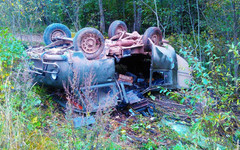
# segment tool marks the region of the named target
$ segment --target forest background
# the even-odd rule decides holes
[[[115,130],[111,133],[110,138],[106,139],[100,137],[106,134],[104,130],[96,133],[97,130],[90,130],[83,128],[79,131],[73,130],[70,122],[61,120],[60,113],[54,111],[54,104],[41,87],[32,87],[30,82],[31,78],[28,74],[24,72],[27,62],[26,63],[25,47],[40,44],[33,41],[24,42],[20,39],[26,35],[32,37],[37,34],[42,34],[45,28],[52,23],[61,23],[67,25],[73,33],[84,27],[93,27],[98,29],[107,37],[107,30],[111,22],[115,20],[122,20],[126,23],[130,32],[135,30],[142,34],[148,27],[155,26],[160,28],[165,39],[169,40],[171,45],[175,48],[176,52],[183,56],[189,63],[193,69],[194,82],[189,90],[182,90],[178,92],[174,92],[165,90],[159,91],[167,94],[171,99],[182,104],[191,104],[193,111],[195,102],[207,101],[207,106],[203,113],[198,121],[192,123],[192,132],[197,135],[204,130],[204,135],[211,138],[208,142],[208,147],[217,148],[213,143],[228,143],[224,145],[229,148],[234,148],[238,147],[240,135],[239,124],[239,67],[240,61],[239,50],[240,44],[239,40],[240,28],[240,0],[235,0],[122,0],[1,0],[0,3],[0,67],[1,72],[0,76],[1,84],[0,88],[1,92],[0,99],[0,115],[2,115],[0,122],[0,147],[13,149],[20,148],[24,149],[29,148],[82,148],[105,147],[124,148],[124,136],[121,129]],[[165,145],[157,144],[157,140],[149,138],[147,142],[140,145],[136,144],[132,147],[151,149],[152,148],[174,148],[178,147],[189,148],[199,148],[199,145],[187,142],[181,139],[175,140],[169,145]],[[47,105],[48,109],[43,111],[41,105]],[[114,139],[119,136],[120,142]],[[189,116],[193,112],[190,109]],[[104,119],[108,117],[103,115]],[[168,138],[172,136],[166,135]]]

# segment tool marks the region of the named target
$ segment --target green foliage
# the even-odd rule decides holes
[[[13,64],[16,64],[22,57],[26,56],[23,51],[25,50],[21,44],[21,42],[16,40],[11,33],[9,33],[8,29],[0,28],[0,73],[0,81],[1,83],[0,88],[1,92],[0,99],[2,96],[2,92],[4,89],[5,88],[9,87],[13,88],[13,86],[11,86],[11,82],[6,79],[11,75],[11,71],[12,69],[17,67],[18,66]]]
[[[68,25],[71,29],[76,31],[85,26],[99,27],[99,14],[98,1],[94,0],[75,1],[63,0],[60,1],[54,0],[25,1],[21,0],[14,1],[4,0],[0,2],[0,26],[9,28],[0,28],[0,123],[0,147],[7,149],[97,149],[105,148],[110,149],[118,149],[122,148],[113,139],[115,138],[104,139],[106,132],[102,129],[106,128],[106,124],[101,124],[90,129],[84,127],[78,130],[74,130],[71,121],[65,119],[60,112],[53,111],[56,107],[49,96],[40,88],[32,87],[31,78],[24,70],[28,67],[24,59],[25,57],[24,48],[19,40],[18,42],[9,31],[15,33],[42,33],[46,26],[51,23],[58,22]],[[159,16],[162,27],[167,35],[171,33],[169,40],[178,53],[185,57],[192,68],[192,73],[193,79],[188,90],[184,89],[180,91],[173,91],[161,88],[160,93],[170,97],[177,102],[191,106],[187,112],[190,116],[195,112],[199,103],[204,106],[203,113],[198,119],[193,122],[192,131],[198,138],[201,133],[214,139],[209,141],[209,145],[215,142],[229,143],[231,149],[235,148],[231,144],[234,140],[234,136],[239,139],[239,129],[235,128],[240,126],[236,114],[239,109],[240,100],[239,95],[239,66],[240,62],[239,49],[240,45],[238,36],[239,32],[239,5],[237,5],[238,0],[226,1],[225,0],[205,1],[199,0],[197,5],[196,1],[172,1],[162,0],[157,2],[157,15]],[[130,32],[133,28],[134,23],[134,17],[133,0],[105,0],[103,3],[106,27],[113,21],[118,19],[126,22]],[[137,7],[136,12],[142,15],[140,22],[141,26],[140,33],[143,33],[148,27],[157,25],[156,16],[150,8],[155,9],[153,1],[144,1],[147,5],[139,1],[135,1]],[[130,129],[139,134],[146,134],[145,129],[151,127],[150,122],[144,122],[141,117],[139,122],[130,125]],[[160,139],[156,141],[163,141],[169,139],[178,140],[177,135],[166,127],[158,127],[162,133],[169,132]],[[159,148],[154,138],[149,138],[147,142],[141,145],[143,149],[150,149]],[[126,130],[122,129],[120,135],[111,134],[112,137],[120,137],[123,142],[127,142],[129,138],[126,134]],[[171,148],[176,149],[193,149],[193,147],[187,145],[183,142],[180,142]],[[151,99],[155,100],[158,98],[149,93]],[[41,108],[42,105],[47,106],[49,109]],[[107,121],[106,116],[103,116],[103,120]],[[224,141],[219,135],[225,138]],[[197,138],[194,142],[198,142]]]
[[[2,63],[0,75],[1,79],[0,86],[0,132],[0,148],[3,149],[89,149],[94,148],[99,149],[103,148],[114,149],[120,149],[120,146],[118,145],[110,139],[103,138],[106,134],[105,129],[109,114],[100,115],[97,119],[98,123],[94,125],[91,129],[84,127],[78,130],[73,128],[72,120],[64,118],[63,114],[56,110],[57,106],[55,102],[52,102],[51,97],[47,95],[46,91],[39,87],[32,84],[32,79],[30,75],[26,70],[29,66],[24,53],[24,49],[20,42],[15,39],[5,29],[0,31],[1,35],[0,47],[1,55],[0,59]]]
[[[193,79],[189,86],[191,88],[187,90],[182,90],[179,92],[171,92],[171,97],[178,100],[182,103],[192,106],[192,110],[187,110],[190,116],[196,109],[196,103],[203,105],[203,113],[196,122],[193,122],[193,126],[192,128],[193,134],[200,134],[204,133],[208,137],[213,137],[214,141],[219,141],[223,142],[219,135],[226,137],[225,142],[229,141],[233,142],[233,135],[239,123],[238,119],[236,117],[236,112],[239,111],[234,108],[239,107],[239,94],[235,92],[239,90],[239,85],[235,82],[239,83],[239,76],[237,79],[234,75],[234,70],[229,68],[230,66],[234,66],[236,62],[239,62],[239,51],[238,53],[239,43],[236,47],[234,44],[230,45],[229,50],[223,57],[220,53],[215,52],[219,50],[214,46],[216,41],[206,40],[203,52],[207,54],[206,55],[203,62],[200,62],[196,56],[195,58],[196,50],[191,46],[194,45],[194,41],[182,39],[175,41],[181,47],[179,51],[189,63],[192,69],[192,73]],[[232,61],[231,61],[226,65],[221,63],[229,57],[232,57]],[[189,38],[188,35],[183,37]],[[204,130],[206,132],[200,132]]]
[[[24,49],[20,41],[17,41],[9,31],[7,28],[0,28],[0,55],[2,67],[9,68],[10,68],[10,64],[13,63],[13,60],[17,61],[17,59],[19,59],[24,56],[24,52],[23,54]]]
[[[158,147],[157,144],[156,144],[150,139],[147,140],[149,141],[145,144],[142,145],[144,146],[143,149],[152,150],[156,149]]]

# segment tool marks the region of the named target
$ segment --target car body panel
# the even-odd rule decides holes
[[[81,52],[70,51],[66,53],[62,55],[52,55],[51,58],[55,57],[59,57],[63,58],[62,60],[58,59],[45,59],[44,55],[42,55],[43,59],[31,59],[31,60],[34,64],[32,65],[35,67],[31,70],[32,72],[38,70],[39,72],[38,74],[34,74],[35,81],[36,81],[41,84],[42,84],[56,88],[63,88],[63,84],[68,85],[70,81],[72,81],[75,75],[77,78],[79,86],[84,86],[85,79],[92,77],[90,85],[98,84],[102,84],[105,83],[114,82],[115,68],[115,63],[113,58],[94,60],[95,61],[87,60]],[[50,73],[52,72],[57,71],[55,70],[60,70],[56,73]]]
[[[78,97],[75,103],[79,103],[81,111],[85,111],[96,112],[97,110],[112,106],[116,106],[120,103],[131,104],[144,102],[140,95],[152,90],[159,90],[159,88],[164,87],[170,89],[188,88],[189,86],[185,81],[191,82],[191,70],[187,62],[177,54],[172,46],[163,42],[156,45],[149,39],[151,46],[151,52],[145,51],[141,36],[136,31],[132,33],[127,33],[123,32],[123,39],[107,39],[105,43],[106,45],[102,53],[94,59],[88,60],[84,52],[75,50],[71,39],[67,38],[57,38],[55,42],[47,46],[28,50],[28,54],[30,57],[30,61],[34,63],[29,70],[33,75],[35,81],[40,84],[56,89],[66,90],[70,89],[72,93]],[[122,75],[126,81],[119,81],[120,73],[115,69],[117,65],[115,64],[126,58],[130,58],[134,64],[128,66],[141,68],[147,75],[137,76],[130,72],[127,73],[131,76]],[[139,87],[138,82],[144,82],[143,87]],[[145,63],[148,64],[146,68],[140,65]],[[133,76],[138,79],[133,80]],[[134,71],[139,69],[133,68]],[[144,62],[145,58],[148,62]],[[146,79],[141,79],[144,76]]]

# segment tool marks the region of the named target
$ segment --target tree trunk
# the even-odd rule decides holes
[[[202,55],[200,41],[200,18],[199,7],[198,0],[196,0],[197,9],[198,19],[198,41],[199,53],[199,57],[201,63],[202,60]]]
[[[133,6],[134,14],[134,18],[133,31],[136,31],[137,18],[136,15],[137,17],[136,8],[136,2],[137,1],[133,0]]]
[[[103,9],[102,0],[99,0],[99,4],[100,16],[100,28],[101,32],[105,32],[105,24],[104,13]]]
[[[125,16],[125,0],[122,0],[122,5],[123,5],[122,9],[123,13],[122,11],[123,15],[123,17],[124,21],[126,17]]]
[[[195,51],[195,57],[197,57],[197,51],[196,48],[197,50],[197,45],[195,37],[195,31],[194,27],[195,29],[194,24],[194,19],[193,21],[191,13],[191,9],[190,5],[191,5],[189,0],[187,1],[188,5],[188,9],[189,17],[192,28],[193,33],[193,37],[195,45],[195,49],[194,47]]]
[[[80,7],[78,2],[77,1],[77,5],[76,8],[77,6],[75,13],[75,22],[74,23],[76,31],[79,31],[80,30],[79,19],[79,11]]]
[[[174,31],[174,29],[173,31],[174,27],[173,24],[174,26],[173,21],[174,23],[173,19],[173,15],[174,14],[170,13],[170,17],[171,27],[171,33],[175,32]],[[170,6],[171,6],[171,10],[173,10],[173,1],[171,1]]]
[[[160,25],[158,17],[157,5],[156,0],[154,0],[155,9],[155,13],[157,21],[157,26],[159,29]]]
[[[236,6],[235,6],[236,4],[234,0],[232,1],[231,1],[233,13],[233,35],[234,45],[237,46],[238,42],[237,38],[238,36],[238,21],[239,17],[236,12]],[[239,65],[237,60],[236,59],[235,57],[234,60],[234,72],[235,84],[237,88],[238,86],[238,79],[237,81],[238,77],[238,73],[239,71],[238,69]],[[236,93],[238,92],[236,91],[235,91]]]
[[[141,26],[141,21],[142,13],[142,9],[141,5],[137,4],[135,0],[133,1],[134,13],[134,22],[133,29],[134,31],[138,31],[139,33]]]
[[[137,26],[136,30],[139,32],[141,28],[141,24],[142,12],[142,6],[140,5],[138,5],[137,19],[137,25],[136,28]]]

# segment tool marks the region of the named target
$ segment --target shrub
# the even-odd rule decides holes
[[[202,115],[198,118],[196,122],[192,122],[193,124],[192,130],[194,134],[200,133],[202,131],[208,137],[213,137],[214,141],[222,141],[221,136],[225,137],[225,142],[229,141],[233,142],[234,136],[233,136],[237,128],[240,124],[236,116],[237,110],[239,106],[239,95],[237,91],[239,91],[239,83],[240,77],[236,78],[233,68],[240,59],[239,53],[238,48],[239,50],[240,43],[235,46],[232,44],[228,46],[228,51],[224,53],[222,52],[218,53],[219,49],[215,47],[216,41],[212,41],[211,39],[202,38],[201,40],[205,46],[201,48],[203,53],[202,62],[196,57],[196,53],[199,49],[193,47],[193,41],[188,40],[189,36],[185,36],[187,39],[178,39],[171,36],[171,40],[175,41],[179,48],[180,48],[179,52],[189,63],[192,68],[192,73],[193,79],[190,85],[190,89],[186,90],[182,90],[178,92],[171,92],[171,96],[176,99],[183,103],[193,106],[191,110],[187,110],[190,116],[196,109],[195,104],[200,103],[202,104],[203,111]],[[223,46],[227,45],[227,43],[223,43]],[[229,62],[229,57],[231,59]]]

